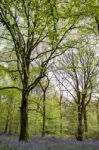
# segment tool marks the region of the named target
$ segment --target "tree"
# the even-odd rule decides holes
[[[98,126],[99,124],[99,97],[98,100],[96,100],[95,104],[96,108],[97,120]]]
[[[64,97],[63,92],[63,86],[62,86],[60,81],[57,77],[58,76],[55,76],[55,74],[53,75],[56,77],[56,80],[58,82],[59,96],[59,108],[60,118],[59,116],[60,120],[60,137],[62,137],[63,131],[63,115],[62,108],[62,104],[64,104],[63,97]]]
[[[48,75],[44,76],[46,77],[45,83],[42,83],[42,81],[39,82],[39,84],[42,90],[43,94],[42,98],[43,102],[43,108],[42,111],[43,109],[42,115],[43,119],[42,124],[42,136],[45,136],[45,132],[46,122],[46,93],[49,86],[50,79],[49,79]]]
[[[9,54],[14,53],[14,61],[12,58],[8,58],[11,60],[7,60],[7,63],[12,62],[14,63],[16,67],[16,71],[13,72],[15,73],[17,72],[21,83],[20,87],[13,86],[0,88],[2,89],[1,90],[9,88],[21,90],[20,91],[22,94],[22,98],[20,110],[20,136],[19,140],[28,141],[29,138],[28,133],[28,99],[30,91],[37,85],[41,78],[45,77],[46,70],[50,60],[54,58],[62,53],[64,53],[65,49],[63,49],[62,45],[66,35],[73,29],[76,22],[77,22],[78,16],[74,17],[74,15],[70,15],[66,17],[65,18],[67,21],[60,26],[59,25],[60,19],[63,23],[65,14],[66,13],[63,13],[66,7],[62,10],[62,6],[57,3],[54,0],[50,1],[45,0],[43,1],[39,0],[39,1],[30,0],[26,1],[22,0],[15,0],[17,1],[10,0],[6,1],[1,0],[0,5],[0,17],[1,29],[4,28],[5,32],[5,33],[2,38],[6,41],[9,39],[4,38],[8,35],[10,42],[12,45],[10,47],[9,43],[5,42],[9,47],[12,50],[8,52]],[[31,69],[33,65],[34,72],[31,72]],[[69,12],[69,9],[66,10]],[[39,67],[36,65],[39,64]],[[69,46],[68,44],[67,49]]]
[[[69,94],[75,101],[77,105],[78,109],[78,127],[77,136],[77,140],[83,140],[84,130],[88,131],[87,122],[87,117],[86,112],[87,114],[86,108],[90,102],[93,91],[93,89],[95,85],[95,79],[97,75],[97,59],[95,60],[96,55],[94,49],[91,49],[89,45],[88,44],[88,48],[85,44],[79,49],[71,49],[71,51],[70,52],[66,52],[61,58],[59,66],[57,65],[58,70],[59,70],[58,72],[64,82],[62,82],[60,81],[62,85]],[[84,124],[85,126],[82,125]],[[61,67],[60,65],[61,63]]]

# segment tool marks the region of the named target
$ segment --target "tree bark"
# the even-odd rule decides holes
[[[29,94],[25,91],[23,91],[22,94],[22,102],[20,110],[20,135],[19,140],[22,141],[28,141],[29,140],[28,127],[28,96]]]
[[[81,106],[82,108],[81,104],[78,104],[78,127],[76,139],[79,141],[83,141],[83,136],[84,132],[83,127],[83,115],[82,110]]]
[[[61,93],[60,95],[60,100],[59,104],[60,108],[60,137],[62,137],[62,129],[63,125],[62,120],[62,99],[63,95]]]
[[[88,126],[87,117],[86,106],[84,109],[84,131],[87,132],[88,132]]]
[[[98,126],[99,124],[99,97],[96,104],[96,108],[97,120]]]
[[[42,130],[42,136],[45,136],[45,132],[46,120],[46,109],[45,111],[46,107],[45,109],[46,105],[45,103],[46,99],[46,96],[44,92],[43,99],[43,117]]]

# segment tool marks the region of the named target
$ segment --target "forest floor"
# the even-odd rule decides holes
[[[66,139],[50,137],[46,137],[34,136],[32,137],[30,142],[19,142],[18,140],[18,136],[16,135],[10,136],[6,134],[3,134],[1,131],[0,136],[0,150],[99,150],[99,141],[95,141],[89,140],[91,141],[86,140],[88,141],[79,142],[75,140],[71,139]]]

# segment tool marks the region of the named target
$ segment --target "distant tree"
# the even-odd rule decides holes
[[[95,84],[95,79],[97,75],[98,72],[97,67],[97,58],[95,61],[96,54],[94,50],[90,49],[90,46],[88,46],[88,47],[84,45],[81,49],[71,49],[71,51],[70,52],[66,52],[60,59],[60,61],[59,68],[57,64],[57,67],[60,78],[65,82],[61,82],[61,79],[60,81],[62,85],[69,94],[75,101],[78,107],[78,127],[77,136],[77,140],[83,140],[84,130],[86,131],[88,130],[87,121],[87,113],[86,109],[91,99],[91,98]],[[84,123],[84,127],[83,125]],[[58,79],[58,76],[57,77]]]
[[[97,99],[95,103],[96,109],[97,120],[98,126],[99,124],[99,97],[98,100]]]
[[[64,102],[63,97],[64,99],[63,91],[64,87],[62,85],[60,81],[54,73],[54,75],[57,83],[57,87],[59,91],[58,90],[59,94],[59,116],[60,122],[59,120],[60,124],[60,137],[62,137],[63,131],[63,112],[62,111]],[[63,80],[62,81],[63,83]]]
[[[49,86],[50,80],[48,76],[49,75],[44,76],[47,78],[45,79],[44,77],[45,81],[44,79],[42,84],[42,80],[40,81],[39,82],[40,87],[41,87],[43,95],[42,93],[42,99],[43,103],[42,110],[43,111],[42,114],[43,119],[41,120],[43,120],[42,123],[42,136],[45,136],[46,122],[46,98],[47,94],[46,96],[47,92]]]

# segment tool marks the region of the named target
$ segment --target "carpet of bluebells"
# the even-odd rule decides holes
[[[0,150],[99,150],[99,141],[94,141],[90,140],[90,141],[87,140],[82,142],[71,139],[66,139],[50,137],[46,137],[34,136],[32,137],[30,142],[19,142],[18,139],[18,135],[8,136],[10,135],[4,134],[1,132],[0,133]]]

